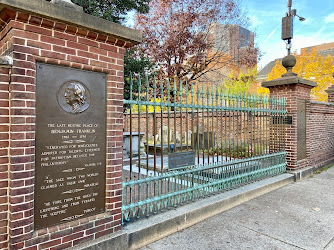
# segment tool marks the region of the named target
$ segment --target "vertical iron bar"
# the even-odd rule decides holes
[[[182,113],[183,105],[183,91],[181,78],[179,83],[180,87],[179,92],[180,99],[179,104],[180,102],[180,120],[179,118],[180,124],[180,147],[182,153],[183,150],[183,144],[182,140],[183,134],[183,124],[182,126],[183,120],[183,111]]]
[[[210,113],[209,113],[210,111],[209,106],[210,108],[210,104],[209,100],[210,101],[209,89],[207,86],[207,94],[206,92],[207,100],[207,120],[206,118],[207,122],[207,150],[208,162],[209,165],[210,161],[210,130],[209,132],[210,126]]]
[[[167,111],[168,119],[167,117],[168,123],[168,129],[167,133],[168,135],[167,142],[168,146],[167,144],[168,147],[167,152],[170,153],[170,82],[168,78],[167,81],[167,93],[168,97],[167,101],[168,105],[167,107]]]
[[[228,96],[227,89],[225,89],[225,93],[224,97],[225,101],[225,133],[224,138],[225,136],[224,142],[226,145],[227,149],[224,151],[226,151],[225,154],[226,161],[228,161],[229,149],[230,147],[229,140],[227,140],[228,136],[227,131],[228,131],[227,129],[228,121],[227,116],[228,118],[227,111],[228,107],[229,109]]]
[[[240,95],[239,97],[239,92],[237,89],[236,94],[236,120],[235,118],[236,122],[236,130],[235,128],[236,134],[236,144],[237,158],[243,158],[241,157],[240,156],[240,132],[239,130],[240,126],[239,128],[240,123],[239,118],[239,101]]]
[[[157,141],[156,134],[157,134],[156,127],[156,80],[154,75],[153,82],[153,115],[153,127],[154,149],[154,175],[156,175],[156,145]],[[156,191],[155,186],[155,181],[154,184],[154,196]]]
[[[269,139],[268,130],[268,104],[269,96],[267,96],[269,95],[265,96],[265,111],[266,109],[265,114],[265,143],[266,153],[269,154],[269,144],[268,139],[269,141],[268,137]]]
[[[246,92],[243,92],[242,97],[242,105],[244,109],[243,110],[243,133],[244,149],[244,158],[247,158],[247,153],[248,149],[247,142],[246,132],[247,127],[246,118],[247,120],[246,113],[247,115],[246,107],[247,109],[246,102]]]
[[[232,113],[231,117],[232,117],[231,123],[230,134],[232,146],[231,158],[232,160],[232,156],[234,158],[235,153],[234,132],[234,112],[235,114],[234,109],[235,109],[234,102],[234,88],[232,91],[231,101],[232,105]]]
[[[256,156],[260,155],[259,154],[259,142],[258,144],[259,136],[259,118],[258,113],[259,115],[258,108],[258,95],[255,94],[255,119],[256,117],[255,122],[255,127],[256,131],[255,135],[256,135],[255,139],[256,143],[255,146],[256,144]]]
[[[255,128],[256,130],[255,123],[255,118],[256,120],[255,113],[255,99],[253,94],[251,94],[251,105],[252,109],[251,116],[252,130],[251,134],[252,138],[252,142],[251,146],[252,150],[252,156],[256,156],[255,138]]]
[[[189,144],[188,146],[189,143],[188,140],[189,136],[188,131],[189,133],[188,120],[188,104],[189,100],[188,96],[189,98],[188,93],[188,82],[186,82],[186,90],[185,95],[186,101],[185,105],[186,109],[186,134],[185,138],[186,142],[186,151],[190,150],[188,148]]]
[[[278,97],[277,113],[278,123],[277,122],[278,130],[278,152],[281,152],[281,144],[282,142],[281,137],[282,133],[281,129],[282,115],[280,111],[281,111],[281,97]]]
[[[261,95],[259,95],[259,105],[260,113],[259,111],[260,117],[260,149],[261,151],[260,155],[264,155],[263,138],[263,110],[262,106],[263,102],[263,96]]]
[[[195,148],[195,143],[194,126],[194,94],[193,83],[191,83],[191,111],[192,113],[191,118],[192,116],[191,120],[192,134],[191,132],[192,139],[191,137],[192,141],[192,150],[194,150],[194,148],[196,153],[197,153]]]
[[[202,86],[202,142],[203,150],[202,148],[203,152],[203,166],[205,162],[205,138],[204,140],[205,136],[203,135],[205,135],[204,130],[205,132],[205,118],[204,113],[205,113],[204,111],[205,107],[204,98],[205,94],[204,93],[204,86]]]
[[[221,88],[220,92],[220,96],[219,94],[220,100],[220,120],[221,132],[220,130],[221,134],[221,160],[223,163],[224,159],[224,154],[223,149],[224,151],[224,145],[225,143],[223,141],[223,91]],[[224,120],[226,121],[226,116],[224,116]],[[224,107],[225,111],[226,113],[226,107]]]
[[[146,153],[147,151],[146,158],[146,174],[148,177],[149,167],[149,143],[148,124],[149,116],[148,111],[149,91],[149,84],[148,79],[146,74],[145,78],[146,90],[146,102],[145,106],[146,112]]]
[[[262,95],[259,95],[259,114],[260,120],[259,118],[260,126],[260,140],[259,138],[260,144],[260,155],[263,155],[263,123],[262,106]]]
[[[268,102],[268,106],[269,110],[268,108],[269,118],[270,118],[269,121],[269,134],[268,132],[269,138],[269,153],[273,153],[272,138],[272,125],[273,121],[272,112],[272,103],[271,105],[272,96],[270,96]]]
[[[163,107],[164,96],[163,85],[163,81],[161,78],[160,83],[160,97],[161,97],[160,101],[160,105],[161,113],[160,111],[161,121],[161,127],[160,125],[161,133],[160,147],[161,161],[161,173],[163,173],[164,166],[163,165],[163,150],[164,146],[163,144],[164,140],[163,133],[163,113],[164,105]],[[162,184],[162,181],[161,182]],[[162,187],[161,188],[162,190]]]
[[[200,143],[199,136],[199,94],[200,92],[198,84],[197,86],[197,90],[196,94],[197,102],[197,132],[196,130],[197,136],[197,140],[196,144],[197,150],[197,157],[198,163],[197,163],[199,166],[200,162],[200,156],[199,147],[200,149],[199,145]]]
[[[219,118],[218,120],[219,114],[219,102],[218,104],[219,99],[219,95],[218,88],[216,90],[216,99],[215,103],[216,113],[216,122],[217,138],[216,148],[217,158],[217,164],[219,161],[219,141],[221,129],[219,131]]]
[[[216,138],[215,140],[216,132],[214,128],[214,95],[215,97],[214,93],[214,89],[212,86],[211,97],[211,117],[212,115],[211,123],[212,139],[212,164],[214,163],[214,159],[216,144],[215,146]]]
[[[138,151],[139,149],[138,156],[138,178],[141,178],[141,156],[140,152],[141,146],[141,118],[140,120],[141,112],[141,78],[139,74],[138,83],[138,131],[139,135],[138,144]],[[139,196],[140,194],[140,185],[139,187]]]
[[[178,151],[177,150],[176,135],[177,128],[176,111],[177,98],[176,93],[176,81],[174,77],[173,97],[175,99],[173,100],[174,108],[174,133],[173,131],[174,135],[174,152]]]
[[[247,158],[250,158],[250,152],[251,154],[250,147],[249,133],[250,129],[250,110],[251,106],[250,108],[249,97],[249,93],[246,93],[245,100],[245,104],[247,108],[246,117],[247,121],[246,119],[246,140],[247,150],[246,152]]]
[[[130,103],[130,182],[132,179],[132,170],[133,172],[132,167],[132,130],[133,126],[132,121],[132,105],[134,104]],[[130,76],[130,100],[131,102],[133,98],[132,93],[133,83],[131,73]]]
[[[278,124],[279,120],[278,107],[279,101],[279,97],[276,97],[275,104],[275,113],[277,122],[276,129],[276,139],[277,143],[276,152],[279,152],[279,122]]]

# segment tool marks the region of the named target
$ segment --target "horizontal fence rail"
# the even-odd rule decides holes
[[[226,190],[270,176],[285,172],[286,163],[285,142],[285,118],[286,112],[284,99],[235,91],[229,91],[222,88],[210,88],[174,81],[172,85],[169,80],[161,80],[158,85],[154,78],[150,80],[146,75],[144,85],[139,75],[136,81],[129,79],[129,88],[126,92],[128,99],[124,99],[123,168],[123,222],[127,221],[164,210],[202,197],[209,194]]]
[[[270,155],[262,156],[241,160],[234,160],[230,162],[220,163],[216,163],[211,165],[198,167],[193,166],[186,170],[178,171],[173,171],[160,175],[143,179],[130,181],[123,184],[124,200],[127,204],[122,207],[124,221],[129,221],[133,218],[138,218],[176,207],[203,197],[228,190],[269,177],[285,172],[286,166],[286,155],[284,152]]]

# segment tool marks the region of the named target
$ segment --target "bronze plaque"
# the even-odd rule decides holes
[[[298,98],[297,103],[297,160],[301,160],[306,158],[307,157],[306,138],[306,101]]]
[[[106,74],[73,69],[45,64],[37,63],[36,110],[36,148],[35,152],[36,166],[35,191],[35,229],[41,228],[70,221],[103,212],[105,208],[105,177],[106,155]]]

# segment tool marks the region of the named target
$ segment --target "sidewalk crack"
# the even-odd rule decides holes
[[[243,225],[239,224],[242,227],[249,230],[260,234],[275,240],[291,246],[295,247],[299,249],[306,250],[306,249],[293,244],[288,242],[286,242],[280,239],[276,238],[264,233],[251,228],[247,227]]]
[[[324,249],[328,249],[329,245],[333,242],[334,242],[334,237],[331,238],[331,239],[326,245],[323,249],[326,250]]]

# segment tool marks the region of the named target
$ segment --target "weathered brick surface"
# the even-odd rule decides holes
[[[13,56],[14,62],[11,78],[11,96],[9,96],[9,69],[0,68],[0,112],[1,116],[0,143],[0,246],[5,248],[10,247],[14,249],[64,249],[120,230],[121,208],[114,209],[114,203],[118,204],[122,197],[121,180],[122,171],[113,171],[122,168],[122,139],[119,135],[122,131],[122,118],[123,95],[111,95],[123,87],[123,59],[125,48],[132,45],[125,41],[43,18],[32,16],[28,14],[5,9],[0,12],[0,54]],[[41,62],[99,72],[107,73],[107,146],[107,183],[114,183],[106,186],[106,212],[75,221],[34,231],[34,184],[35,162],[34,150],[35,142],[35,120],[36,62]]]
[[[310,134],[308,128],[306,132],[307,150],[307,158],[302,160],[297,160],[297,147],[298,143],[297,138],[297,99],[306,100],[306,122],[308,126],[310,119],[310,93],[311,87],[301,84],[288,84],[290,85],[285,85],[270,87],[270,95],[275,96],[284,97],[286,101],[287,116],[292,116],[293,125],[286,125],[286,140],[285,146],[287,153],[287,168],[294,170],[303,168],[309,166],[310,152],[309,148]]]
[[[9,181],[8,177],[9,149],[9,112],[9,94],[8,83],[9,79],[8,77],[9,69],[0,68],[0,100],[3,105],[0,106],[1,121],[0,138],[0,178],[1,182],[0,189],[0,225],[1,223],[0,232],[0,245],[3,249],[8,247],[8,236],[7,232],[8,220],[8,185]]]
[[[310,136],[310,142],[308,146],[310,153],[310,162],[311,166],[320,167],[325,165],[334,160],[334,103],[321,103],[311,102],[310,107],[310,119],[308,124]]]
[[[292,116],[293,121],[293,125],[287,125],[286,132],[286,145],[288,168],[293,170],[308,167],[321,167],[333,161],[334,161],[334,105],[331,98],[329,98],[329,103],[323,103],[310,101],[310,93],[311,87],[309,86],[298,84],[291,84],[289,85],[270,87],[271,95],[284,97],[287,102],[287,111],[289,116]],[[299,142],[297,140],[297,100],[299,99],[306,100],[306,134],[307,158],[302,160],[297,160],[297,147]]]

